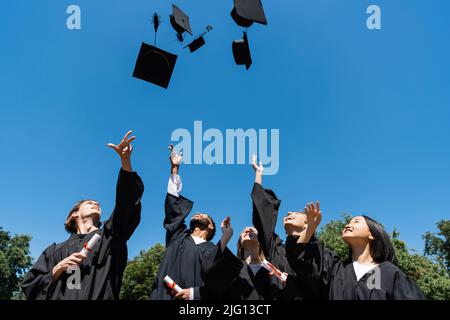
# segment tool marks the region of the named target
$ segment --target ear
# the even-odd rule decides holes
[[[375,240],[375,236],[374,238],[373,236],[370,232],[369,236],[369,240],[373,240],[371,241]]]

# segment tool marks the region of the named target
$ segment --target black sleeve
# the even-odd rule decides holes
[[[52,276],[53,267],[55,266],[53,255],[55,250],[56,245],[54,244],[46,249],[41,255],[33,266],[26,275],[22,284],[21,287],[25,295],[28,300],[47,300],[54,284]]]
[[[399,269],[396,274],[393,290],[393,300],[426,300],[425,296],[415,283],[405,274]]]
[[[222,252],[220,242],[210,250],[207,257],[202,261],[202,266],[204,273],[204,287],[200,289],[200,293],[203,299],[205,297],[209,297],[213,299],[222,299],[228,289],[237,277],[243,266],[243,262],[238,258],[227,248]]]
[[[288,261],[291,267],[295,272],[301,284],[307,287],[317,297],[328,299],[330,284],[334,270],[336,264],[342,260],[333,252],[325,247],[322,242],[313,237],[309,243],[297,243],[298,237],[293,237],[288,237],[286,244],[286,253]]]
[[[182,196],[176,197],[170,194],[167,194],[165,200],[165,212],[164,227],[166,230],[166,248],[170,244],[175,237],[186,229],[185,220],[191,211],[194,203],[190,200]]]
[[[141,214],[141,199],[144,189],[143,182],[136,172],[128,172],[122,169],[120,169],[116,190],[116,201],[114,210],[110,218],[105,223],[104,228],[106,234],[127,241],[130,237],[140,222]]]
[[[279,236],[275,233],[275,229],[278,215],[278,210],[281,202],[271,190],[265,189],[259,184],[255,182],[251,195],[253,204],[252,221],[258,232],[258,239],[262,247],[265,256],[271,261],[277,254],[277,249],[281,242]]]

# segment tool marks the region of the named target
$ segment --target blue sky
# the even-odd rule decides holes
[[[94,198],[101,202],[106,218],[114,205],[114,194],[119,162],[115,153],[106,147],[107,142],[117,142],[129,128],[137,135],[132,163],[147,185],[143,199],[142,221],[129,243],[129,258],[163,240],[163,204],[169,172],[167,147],[172,131],[178,128],[193,130],[194,120],[202,120],[204,128],[280,129],[280,172],[264,178],[264,185],[275,190],[282,201],[280,215],[303,207],[305,202],[320,199],[324,213],[323,223],[340,217],[343,212],[370,215],[384,224],[389,232],[396,228],[411,248],[423,251],[422,233],[435,229],[435,223],[450,214],[450,115],[449,44],[447,40],[450,29],[448,0],[371,1],[355,0],[264,0],[264,5],[269,24],[251,26],[249,35],[253,64],[249,70],[235,65],[231,52],[231,42],[243,34],[230,17],[232,1],[178,0],[174,2],[190,15],[194,34],[200,34],[209,23],[215,28],[206,37],[207,45],[192,55],[177,43],[168,19],[172,2],[160,0],[33,1],[15,0],[3,5],[0,22],[1,54],[0,93],[0,119],[1,135],[0,226],[11,232],[32,235],[31,250],[35,258],[52,242],[61,242],[67,238],[63,225],[67,212],[79,198]],[[189,165],[181,168],[185,196],[195,201],[194,211],[208,212],[218,221],[226,215],[231,215],[236,235],[252,221],[250,194],[253,182],[253,171],[249,165]],[[153,30],[148,20],[155,10],[164,18],[158,36],[157,46],[179,55],[168,91],[131,77],[141,42],[153,43]],[[371,4],[380,5],[382,12],[382,30],[372,32],[366,28],[366,9]],[[81,6],[82,30],[69,31],[66,27],[66,9],[71,3]],[[280,216],[278,232],[284,235]],[[230,246],[235,247],[235,235]]]

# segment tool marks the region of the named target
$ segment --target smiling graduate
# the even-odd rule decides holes
[[[133,150],[131,143],[136,137],[128,138],[133,132],[129,131],[118,145],[108,144],[110,148],[114,149],[120,157],[122,166],[119,173],[116,190],[116,201],[114,211],[101,229],[101,206],[96,200],[81,200],[70,211],[66,219],[65,228],[70,234],[69,239],[62,243],[50,245],[41,255],[25,277],[22,285],[22,289],[28,299],[35,300],[107,300],[118,299],[121,286],[123,273],[127,263],[127,242],[140,222],[141,212],[141,199],[144,189],[141,178],[131,169],[131,154]],[[99,241],[94,244],[94,240],[99,237]]]

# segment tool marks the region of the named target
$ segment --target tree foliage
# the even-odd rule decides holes
[[[151,288],[155,278],[165,250],[164,246],[157,244],[145,252],[142,250],[137,257],[128,262],[126,269],[125,268],[120,298],[128,300],[144,300],[148,299],[151,291]]]
[[[29,248],[31,237],[26,235],[16,235],[12,237],[9,232],[5,231],[0,226],[0,300],[7,300],[21,297],[19,287],[26,271],[32,264]]]
[[[437,223],[437,227],[439,230],[438,234],[429,232],[422,236],[425,241],[425,248],[424,252],[425,256],[428,256],[444,266],[447,270],[448,273],[450,273],[450,220],[442,220]]]

